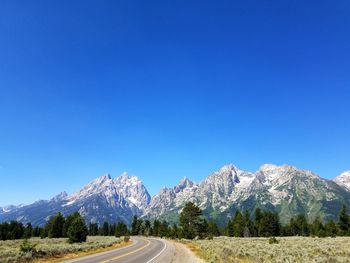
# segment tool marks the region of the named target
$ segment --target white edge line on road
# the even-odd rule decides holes
[[[146,262],[144,263],[150,263],[155,259],[161,255],[165,250],[167,247],[166,242],[162,240],[161,241],[163,242],[164,246],[162,250],[155,256],[153,258]]]

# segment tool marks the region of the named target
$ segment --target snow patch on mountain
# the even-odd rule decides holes
[[[335,178],[334,179],[333,181],[337,183],[339,185],[345,188],[350,191],[350,171],[346,171],[344,172]]]
[[[81,189],[69,195],[63,192],[48,200],[41,200],[29,205],[21,206],[10,206],[0,208],[0,221],[20,220],[25,223],[31,222],[35,225],[44,224],[46,220],[59,211],[66,215],[76,211],[80,212],[88,222],[97,222],[101,224],[105,221],[112,222],[122,221],[129,223],[134,215],[155,218],[162,216],[168,216],[172,217],[181,211],[186,202],[194,202],[208,215],[228,217],[238,208],[252,210],[257,206],[261,206],[277,211],[286,222],[294,215],[303,211],[308,215],[318,215],[331,217],[336,214],[333,210],[345,202],[350,206],[350,171],[346,172],[335,178],[334,182],[324,179],[309,171],[299,169],[293,166],[285,165],[279,166],[272,164],[264,164],[255,172],[244,171],[232,164],[227,164],[207,177],[200,183],[193,182],[186,177],[182,178],[177,185],[171,188],[162,188],[152,199],[140,179],[125,172],[118,177],[112,178],[110,174],[106,174],[97,178]]]
[[[187,177],[180,181],[179,185],[172,188],[164,188],[152,199],[150,205],[146,210],[146,215],[150,217],[157,217],[170,212],[175,211],[180,212],[185,203],[191,201],[197,204],[202,210],[214,211],[223,213],[230,212],[233,207],[244,209],[251,209],[256,205],[260,205],[268,207],[282,207],[287,205],[291,207],[281,211],[281,216],[288,221],[290,217],[302,209],[308,214],[320,214],[324,213],[323,206],[328,202],[336,202],[342,198],[348,198],[349,194],[344,192],[340,193],[330,182],[307,170],[301,170],[293,166],[287,165],[278,166],[273,164],[264,164],[254,173],[248,172],[241,170],[231,163],[224,166],[217,171],[208,176],[205,180],[198,184],[186,183]],[[350,174],[343,176],[342,182],[349,182],[350,187]],[[328,209],[333,209],[333,204],[331,203]],[[181,188],[181,192],[176,190]],[[341,197],[338,195],[345,195]]]

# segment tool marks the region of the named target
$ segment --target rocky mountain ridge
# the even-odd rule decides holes
[[[332,181],[324,179],[309,171],[300,170],[295,167],[287,165],[279,166],[267,164],[260,167],[258,171],[254,173],[242,171],[233,165],[227,165],[223,167],[218,171],[211,174],[205,180],[198,184],[192,184],[178,192],[175,191],[176,187],[168,189],[162,189],[156,196],[152,198],[150,205],[146,210],[146,215],[150,217],[160,217],[170,220],[180,211],[186,201],[191,201],[197,204],[204,210],[204,214],[209,218],[223,223],[238,209],[252,211],[258,207],[275,211],[279,214],[283,223],[287,223],[292,216],[302,213],[308,216],[311,220],[317,216],[319,216],[325,220],[335,217],[342,204],[349,204],[350,200],[350,194],[347,188]]]
[[[67,215],[76,211],[83,215],[88,222],[96,222],[101,224],[105,221],[111,222],[122,221],[129,223],[133,215],[141,216],[144,210],[149,204],[151,197],[141,181],[137,177],[128,175],[127,173],[123,173],[122,175],[116,178],[112,178],[109,174],[104,175],[97,178],[78,191],[70,195],[64,192],[61,193],[49,200],[41,200],[29,205],[26,205],[19,208],[13,207],[8,211],[0,210],[0,221],[18,220],[25,223],[30,222],[35,225],[42,225],[53,215],[59,212]]]
[[[11,206],[0,208],[0,221],[16,220],[36,224],[43,224],[54,214],[60,211],[66,215],[78,210],[88,222],[96,222],[100,224],[106,221],[112,222],[121,221],[129,223],[134,215],[150,218],[163,218],[173,222],[177,222],[178,214],[186,202],[191,201],[202,207],[205,216],[222,224],[238,209],[252,211],[258,207],[271,210],[279,213],[282,222],[287,223],[291,217],[301,213],[306,214],[311,221],[316,215],[325,220],[335,218],[342,204],[350,205],[350,172],[346,172],[332,180],[323,179],[310,171],[302,170],[288,165],[278,166],[270,164],[263,165],[254,173],[241,170],[230,163],[213,173],[199,183],[195,183],[185,177],[174,187],[161,189],[159,193],[151,198],[143,183],[135,176],[131,176],[126,173],[114,178],[107,174],[97,178],[78,191],[70,195],[64,192],[59,194],[48,201],[42,200],[29,205]]]

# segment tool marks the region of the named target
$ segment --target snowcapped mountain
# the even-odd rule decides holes
[[[146,189],[138,178],[134,176],[130,176],[124,172],[121,176],[113,179],[109,174],[99,177],[78,191],[70,195],[64,192],[59,194],[48,201],[43,200],[17,209],[10,210],[6,212],[0,213],[0,221],[18,220],[25,223],[30,222],[36,225],[44,224],[50,217],[60,211],[65,215],[78,211],[89,222],[96,222],[101,224],[105,221],[112,222],[123,221],[129,224],[133,215],[143,215],[143,209],[148,206],[151,198]]]
[[[152,200],[146,212],[146,216],[166,218],[171,221],[179,213],[186,202],[191,201],[197,204],[203,209],[206,216],[220,222],[226,222],[228,216],[232,216],[235,210],[239,209],[253,211],[256,207],[260,207],[278,212],[283,223],[288,222],[292,216],[300,213],[304,213],[311,219],[318,215],[326,220],[335,216],[343,203],[350,204],[350,192],[330,181],[322,178],[309,171],[300,170],[292,166],[285,165],[281,166],[272,165],[268,164],[261,166],[259,170],[254,173],[242,171],[235,166],[231,164],[223,167],[218,171],[210,175],[202,182],[198,184],[190,184],[185,187],[181,187],[181,191],[175,192],[178,187],[162,189]]]
[[[63,192],[62,192],[50,199],[51,202],[59,202],[67,198],[68,196],[68,195],[65,191]]]
[[[229,163],[213,173],[199,183],[194,183],[185,177],[175,186],[171,188],[163,188],[152,199],[143,184],[138,178],[124,173],[118,177],[114,178],[107,174],[97,178],[78,191],[70,195],[63,192],[49,200],[41,200],[27,206],[11,206],[0,208],[0,221],[18,220],[25,223],[30,222],[35,225],[42,225],[53,215],[60,211],[65,215],[78,211],[84,216],[87,222],[97,222],[101,224],[105,221],[112,222],[123,221],[130,224],[133,215],[149,218],[162,218],[175,223],[178,219],[178,215],[186,202],[191,201],[200,206],[205,216],[223,224],[234,214],[237,209],[253,211],[258,207],[271,210],[279,213],[282,223],[287,223],[291,217],[301,213],[305,214],[311,220],[317,216],[325,220],[336,217],[342,205],[345,204],[350,207],[350,172],[345,172],[333,180],[326,180],[311,172],[287,165],[279,166],[268,164],[263,165],[255,172],[246,172]]]
[[[14,206],[16,205],[12,205],[1,207],[0,208],[0,214],[3,213],[4,213],[8,212],[13,211],[18,208],[22,207],[24,205],[20,204],[22,205]]]
[[[130,176],[125,172],[120,176],[116,178],[113,180],[114,184],[122,196],[131,203],[143,211],[149,204],[151,200],[151,198],[147,190],[141,181],[135,176]]]
[[[345,188],[350,191],[350,171],[347,171],[338,176],[332,181],[336,182],[339,185]]]
[[[186,202],[191,201],[190,196],[191,198],[193,192],[195,192],[198,187],[198,185],[194,183],[185,177],[180,181],[178,185],[172,188],[165,188],[161,189],[159,193],[152,198],[151,202],[147,208],[145,212],[147,216],[152,218],[156,218],[162,215],[170,213],[175,210],[176,212],[180,206],[181,208]]]

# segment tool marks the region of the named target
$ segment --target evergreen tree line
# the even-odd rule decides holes
[[[350,218],[344,205],[339,214],[337,223],[331,220],[324,224],[317,216],[312,222],[308,222],[305,216],[301,214],[293,217],[287,225],[281,225],[278,214],[257,208],[252,215],[247,211],[242,212],[238,209],[225,227],[221,229],[212,221],[208,221],[203,217],[201,209],[189,201],[180,214],[179,221],[179,226],[175,224],[170,226],[167,221],[154,220],[153,223],[148,220],[144,220],[140,219],[135,216],[132,223],[131,230],[131,235],[139,235],[175,238],[184,238],[188,239],[199,238],[211,238],[215,236],[225,235],[232,237],[260,237],[283,236],[317,236],[322,237],[333,236],[350,236]]]
[[[138,235],[149,236],[173,238],[181,238],[192,239],[196,237],[201,238],[205,238],[211,236],[219,236],[220,232],[218,226],[214,222],[208,221],[202,216],[202,212],[200,208],[193,204],[194,203],[189,202],[185,206],[181,213],[179,218],[180,224],[170,224],[165,220],[157,220],[157,219],[152,222],[149,220],[144,220],[134,216],[132,221],[130,234],[134,235]]]
[[[23,225],[23,224],[16,221],[12,221],[10,222],[5,222],[0,224],[0,240],[13,240],[17,239],[35,237],[39,237],[42,230],[41,229],[43,228],[37,227],[33,228],[30,222],[26,225]]]
[[[44,227],[38,227],[33,228],[30,222],[25,227],[23,224],[16,221],[7,222],[0,224],[0,240],[9,240],[25,238],[37,237],[46,238],[46,237],[53,238],[58,238],[67,237],[70,243],[81,242],[87,241],[88,230],[84,220],[78,212],[76,212],[65,218],[61,213],[60,213],[50,218]]]
[[[69,238],[69,242],[85,242],[87,235],[95,236],[100,235],[121,237],[119,236],[136,235],[191,239],[196,238],[211,238],[214,236],[226,235],[232,237],[258,237],[281,236],[317,236],[321,237],[332,236],[350,236],[350,218],[347,212],[347,208],[343,206],[338,216],[337,222],[331,220],[324,224],[317,216],[312,222],[308,222],[305,216],[302,214],[292,218],[288,225],[281,225],[278,215],[279,214],[257,208],[252,216],[248,211],[242,212],[238,209],[224,228],[220,229],[215,222],[206,220],[203,216],[200,208],[191,202],[186,204],[179,217],[179,225],[175,224],[170,225],[166,220],[156,220],[152,221],[134,216],[132,222],[130,230],[123,222],[112,224],[105,222],[100,226],[95,223],[90,223],[87,228],[84,220],[78,212],[65,217],[60,213],[50,218],[44,227],[33,227],[30,223],[24,226],[23,224],[15,221],[7,222],[0,224],[0,240],[40,237],[58,238],[65,237]]]
[[[325,237],[329,236],[333,237],[338,236],[350,236],[350,218],[347,212],[346,206],[343,206],[339,213],[337,222],[331,220],[324,224],[318,216],[312,222],[308,222],[305,215],[301,214],[291,218],[289,224],[281,226],[277,212],[276,214],[269,211],[264,211],[258,208],[255,210],[253,218],[250,215],[248,211],[241,213],[241,211],[237,210],[233,218],[229,220],[223,234],[233,237],[252,237],[250,236],[258,237],[281,236],[312,236]]]
[[[96,223],[90,223],[88,228],[88,232],[90,236],[115,236],[117,237],[129,235],[129,230],[126,224],[122,222],[111,224],[107,222],[104,222],[101,227]]]

